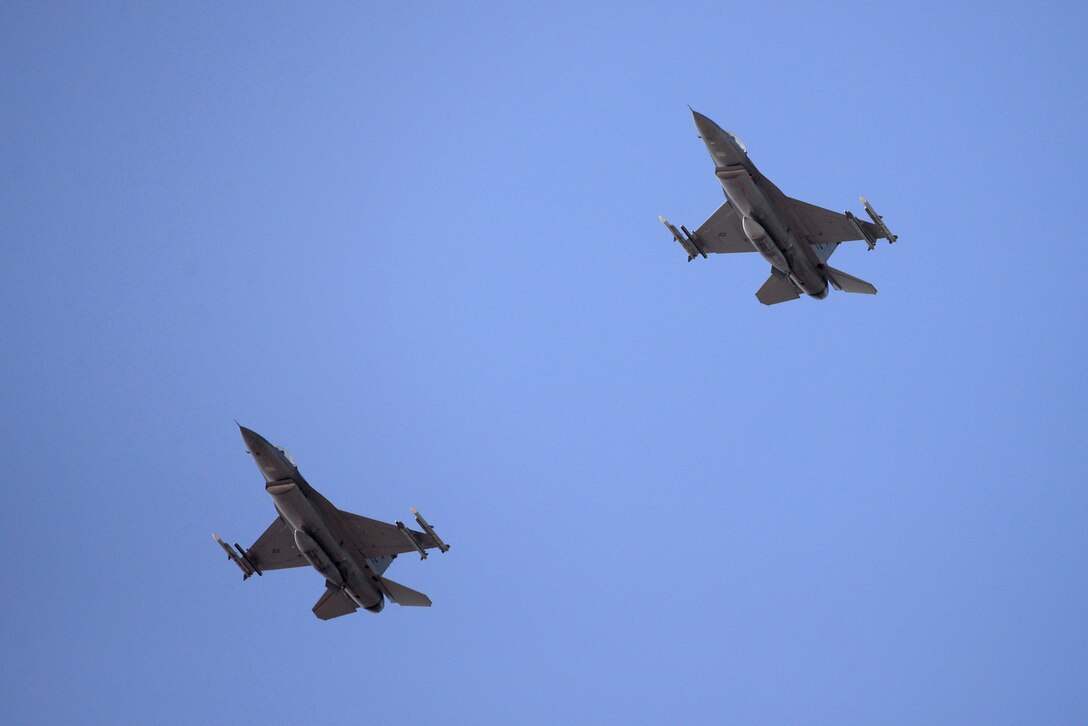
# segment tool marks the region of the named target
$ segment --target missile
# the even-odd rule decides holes
[[[664,216],[659,215],[659,219],[666,227],[688,255],[688,262],[692,261],[695,257],[700,255],[704,258],[707,258],[707,254],[702,250],[698,243],[697,238],[684,227],[680,226],[684,233],[683,236],[675,226],[668,222]]]
[[[884,222],[882,217],[876,213],[876,212],[863,195],[860,199],[864,206],[868,215],[872,218],[873,222],[881,231],[883,236],[887,238],[889,243],[893,243],[897,240],[897,236],[893,234]]]
[[[417,522],[426,533],[432,537],[440,551],[444,553],[451,549],[449,545],[445,544],[437,534],[434,529],[413,506],[410,509],[414,516]]]
[[[240,546],[236,545],[238,552],[229,545],[219,538],[217,534],[213,533],[213,537],[226,553],[229,559],[235,563],[243,571],[243,580],[247,579],[255,573],[259,575],[263,574],[246,556],[244,551]]]
[[[421,560],[425,560],[428,556],[424,548],[423,548],[401,520],[397,520],[396,525],[405,537],[418,552],[421,556]]]
[[[845,215],[853,226],[859,235],[866,240],[868,247],[870,251],[874,249],[876,245],[876,238],[863,227],[855,216],[850,211],[846,211]]]

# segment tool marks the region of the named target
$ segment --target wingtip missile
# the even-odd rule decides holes
[[[885,224],[881,215],[877,214],[875,210],[864,196],[860,196],[860,200],[865,208],[867,213],[873,221],[874,224],[880,229],[882,234],[889,242],[889,244],[894,243],[897,239],[897,235],[893,234],[887,225]]]
[[[447,552],[450,548],[436,533],[432,525],[430,525],[414,507],[409,507],[417,522],[426,533],[433,538],[439,550],[443,553]]]
[[[243,580],[247,579],[254,574],[262,575],[263,574],[257,566],[247,557],[245,552],[240,546],[236,545],[233,548],[221,539],[217,534],[213,533],[213,537],[226,553],[229,559],[235,563],[243,571]]]
[[[861,224],[854,214],[847,209],[844,214],[859,235],[866,240],[869,252],[876,248],[876,238],[864,227]]]
[[[663,216],[659,214],[659,219],[672,235],[675,240],[684,250],[688,255],[689,262],[701,255],[704,259],[708,256],[700,247],[695,236],[690,233],[685,227],[681,226],[683,234]]]
[[[425,560],[428,556],[427,552],[420,544],[412,533],[401,520],[397,520],[395,523],[400,532],[402,533],[415,550],[419,552],[421,560]]]

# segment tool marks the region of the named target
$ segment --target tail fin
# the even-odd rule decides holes
[[[756,293],[757,299],[764,305],[772,305],[792,300],[799,299],[799,294],[784,273],[772,267],[770,276]]]
[[[823,270],[824,274],[834,287],[838,290],[851,293],[872,294],[876,294],[877,290],[872,284],[829,266],[825,266]]]
[[[340,587],[328,582],[326,591],[313,607],[313,612],[319,619],[326,620],[354,613],[358,606]]]
[[[380,578],[380,583],[386,595],[400,606],[409,606],[430,607],[432,603],[428,596],[420,592],[411,589],[403,585],[386,578]]]

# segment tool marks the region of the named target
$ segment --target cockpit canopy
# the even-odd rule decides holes
[[[747,148],[743,141],[739,137],[733,133],[728,131],[724,132],[732,139],[735,144],[747,154],[748,152]]]
[[[276,448],[284,457],[288,462],[297,469],[297,464],[292,455],[286,450],[280,447],[276,446]]]

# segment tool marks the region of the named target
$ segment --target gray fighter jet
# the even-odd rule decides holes
[[[688,254],[688,260],[711,253],[759,252],[772,266],[771,275],[755,295],[761,303],[771,305],[799,298],[801,292],[820,300],[826,297],[829,285],[846,292],[876,294],[876,289],[871,284],[829,266],[826,262],[841,242],[865,239],[871,251],[880,237],[892,243],[897,239],[865,199],[861,200],[872,222],[860,220],[848,211],[842,214],[787,197],[756,168],[740,139],[693,109],[696,127],[715,163],[715,172],[725,192],[726,202],[693,233],[681,226],[679,231],[662,216],[661,220]]]
[[[413,508],[412,512],[424,533],[409,529],[401,522],[388,524],[337,509],[306,482],[290,454],[249,429],[240,426],[243,440],[265,478],[266,487],[279,516],[248,550],[237,544],[232,547],[213,535],[232,561],[241,568],[244,580],[269,570],[311,566],[326,579],[326,590],[312,609],[317,617],[326,620],[355,612],[358,607],[376,613],[383,609],[385,597],[403,606],[431,606],[431,600],[425,595],[382,576],[398,554],[416,551],[424,560],[430,547],[445,552],[449,549],[426,520]]]

